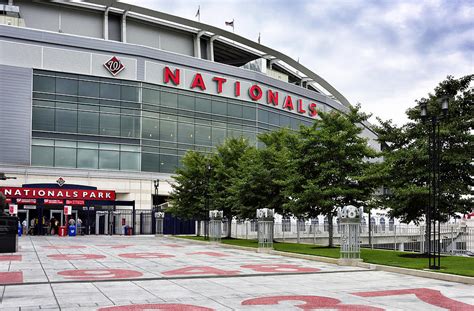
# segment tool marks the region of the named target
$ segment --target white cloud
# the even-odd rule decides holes
[[[340,0],[296,1],[200,0],[150,1],[128,0],[127,2],[187,18],[194,19],[197,7],[201,5],[201,22],[230,30],[223,22],[235,18],[235,33],[256,41],[260,31],[263,44],[280,51],[295,59],[299,57],[301,63],[324,78],[353,103],[361,102],[363,110],[385,119],[392,119],[399,124],[406,122],[405,109],[414,105],[414,101],[426,95],[449,74],[458,77],[474,72],[473,56],[474,42],[474,5],[470,0],[442,1],[350,1]]]

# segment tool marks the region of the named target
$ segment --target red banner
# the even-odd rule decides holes
[[[59,205],[63,205],[64,203],[64,201],[63,200],[49,199],[45,199],[44,202],[44,204]]]
[[[23,199],[19,198],[18,200],[17,198],[17,203],[20,204],[34,204],[38,203],[36,201],[36,199]]]
[[[100,200],[111,201],[115,200],[115,191],[109,190],[94,190],[72,189],[65,189],[31,188],[9,187],[0,187],[0,191],[8,198],[37,199],[62,199],[85,200]]]
[[[85,205],[85,201],[83,200],[66,200],[66,204],[69,205]]]

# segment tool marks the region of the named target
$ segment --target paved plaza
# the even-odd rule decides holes
[[[308,310],[314,309],[347,310],[474,310],[474,286],[352,267],[343,267],[326,263],[226,248],[220,246],[164,237],[145,236],[29,237],[19,237],[20,247],[18,254],[0,254],[0,310],[33,310],[42,309],[65,310]]]

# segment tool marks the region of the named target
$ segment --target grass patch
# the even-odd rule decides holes
[[[361,257],[366,263],[370,263],[421,270],[427,269],[428,263],[428,258],[423,254],[384,250],[361,249]],[[335,258],[339,258],[339,247],[332,247],[304,244],[278,242],[274,244],[274,249],[278,251]],[[458,256],[441,256],[441,270],[435,272],[446,273],[474,277],[474,258]],[[257,240],[231,239],[222,239],[223,244],[257,248],[258,244]],[[178,236],[181,238],[204,241],[204,237],[188,236]]]

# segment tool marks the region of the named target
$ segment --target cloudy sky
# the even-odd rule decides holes
[[[201,22],[232,30],[223,23],[235,19],[235,33],[256,41],[260,31],[261,43],[287,54],[324,78],[344,95],[353,104],[361,102],[363,110],[383,119],[392,119],[400,125],[407,121],[405,114],[407,108],[415,105],[415,100],[424,96],[449,74],[458,77],[474,73],[474,0],[437,0],[429,1],[411,0],[407,1],[397,0],[235,0],[121,0],[126,2],[195,20],[196,8],[201,7]]]

